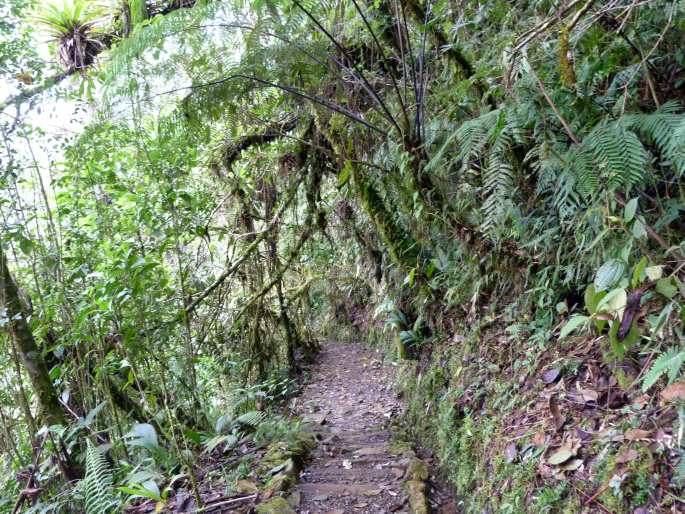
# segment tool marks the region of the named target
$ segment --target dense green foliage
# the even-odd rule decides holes
[[[38,487],[33,512],[106,512],[145,498],[164,504],[181,482],[202,503],[198,456],[222,458],[248,439],[258,447],[293,435],[293,426],[276,414],[294,390],[302,363],[316,354],[318,339],[335,335],[378,340],[402,366],[402,387],[408,402],[406,419],[411,435],[429,442],[468,512],[496,509],[506,512],[580,511],[588,498],[617,513],[644,506],[654,509],[682,508],[681,440],[685,302],[685,113],[685,10],[682,3],[666,1],[485,2],[360,0],[321,3],[284,0],[169,2],[120,1],[104,13],[86,0],[44,5],[10,0],[10,16],[0,24],[0,69],[9,94],[0,121],[4,137],[0,200],[2,235],[2,340],[0,410],[4,508],[10,513],[21,491]],[[65,111],[48,93],[54,87],[81,118],[76,135],[51,137],[30,112],[38,101]],[[48,38],[56,63],[53,75],[40,67],[33,42]],[[607,425],[649,433],[622,446],[605,433]],[[246,463],[236,456],[222,472],[234,486]],[[645,458],[622,458],[628,449]]]

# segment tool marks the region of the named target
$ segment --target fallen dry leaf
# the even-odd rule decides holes
[[[510,463],[514,461],[517,455],[517,451],[516,444],[512,442],[506,446],[505,451],[506,463]]]
[[[541,380],[546,384],[550,384],[556,381],[560,374],[560,368],[553,368],[543,372],[540,376]]]
[[[567,446],[563,446],[550,455],[547,459],[547,463],[554,466],[559,465],[567,461],[576,454],[572,449]]]
[[[615,460],[615,463],[621,464],[635,460],[639,456],[637,450],[630,448],[626,448],[625,450],[621,451]]]
[[[552,416],[554,424],[557,430],[562,428],[566,421],[566,417],[563,415],[561,413],[558,405],[555,396],[551,396],[549,400],[549,406],[550,412]]]
[[[537,447],[538,448],[540,448],[544,446],[546,442],[546,435],[544,431],[537,431],[532,440],[533,445]]]
[[[667,402],[671,402],[681,400],[685,400],[685,382],[676,382],[666,387],[661,393],[661,397],[663,401]]]
[[[624,435],[626,440],[631,441],[643,440],[648,438],[650,434],[648,431],[639,429],[633,429],[626,431]]]
[[[599,396],[598,392],[590,389],[583,389],[579,388],[578,391],[582,397],[584,401],[588,402],[593,401],[591,402],[596,402]]]

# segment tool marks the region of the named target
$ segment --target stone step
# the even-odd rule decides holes
[[[325,482],[311,483],[303,482],[297,485],[296,490],[301,492],[304,500],[319,501],[325,501],[330,498],[337,497],[371,497],[387,494],[391,496],[399,496],[401,493],[401,484],[387,486],[387,485],[372,482],[368,483],[353,483]]]
[[[312,466],[304,471],[300,477],[300,481],[306,483],[313,483],[337,481],[344,483],[351,481],[358,481],[361,475],[365,480],[384,483],[388,482],[390,483],[401,479],[405,471],[403,468],[395,467],[384,467],[380,469],[370,467],[360,468],[359,466],[348,469],[337,466]]]

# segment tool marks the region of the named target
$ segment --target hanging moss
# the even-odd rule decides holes
[[[366,213],[370,217],[379,233],[391,257],[396,264],[409,267],[414,266],[418,255],[418,248],[416,243],[396,222],[386,207],[382,198],[373,183],[369,180],[363,177],[359,169],[348,161],[346,165],[350,168],[350,173]]]
[[[569,88],[575,87],[576,81],[576,77],[572,59],[572,54],[569,43],[569,33],[567,29],[562,29],[559,36],[558,46],[559,62],[559,69],[562,83]]]

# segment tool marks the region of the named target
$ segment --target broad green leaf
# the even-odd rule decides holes
[[[669,299],[671,299],[678,293],[678,289],[672,277],[664,278],[658,280],[656,284],[656,291],[664,296]]]
[[[631,232],[633,236],[637,239],[643,239],[647,237],[647,233],[645,225],[642,219],[639,215],[634,221],[631,228]]]
[[[568,321],[561,329],[559,338],[562,339],[569,335],[572,332],[579,327],[587,323],[591,319],[587,316],[581,315],[573,315]]]
[[[352,165],[350,161],[345,161],[345,164],[342,170],[338,176],[338,186],[339,188],[345,185],[349,180],[351,173]]]
[[[672,312],[674,304],[675,303],[671,302],[664,307],[656,320],[651,328],[652,335],[660,336],[663,328],[666,322],[670,316]]]
[[[651,266],[644,269],[646,275],[649,280],[656,280],[660,279],[663,275],[663,265],[658,265],[656,266]]]
[[[20,236],[19,241],[19,246],[21,251],[26,255],[30,255],[32,252],[34,247],[33,242],[29,239],[22,236]]]
[[[626,224],[633,220],[637,209],[638,203],[638,199],[637,197],[630,200],[626,205],[624,209],[624,220]]]
[[[609,338],[612,352],[616,358],[621,359],[624,357],[626,352],[636,344],[640,337],[640,336],[636,321],[633,321],[630,331],[622,341],[618,340],[617,334],[621,324],[620,317],[612,322],[609,332]]]
[[[627,294],[624,288],[616,288],[609,292],[599,303],[597,307],[597,312],[607,312],[611,314],[615,314],[621,316],[627,301]]]
[[[626,265],[624,261],[619,259],[611,259],[601,266],[597,272],[595,277],[594,284],[596,291],[600,291],[609,289],[617,284],[624,274],[626,269]]]
[[[586,308],[590,314],[596,313],[598,305],[602,298],[606,297],[607,291],[601,291],[597,292],[595,288],[594,284],[590,284],[586,289],[584,297],[585,303]]]
[[[555,452],[547,458],[547,463],[551,465],[557,465],[561,464],[565,462],[576,454],[567,448],[561,448]]]
[[[644,255],[635,267],[633,271],[631,282],[631,285],[634,289],[642,280],[642,276],[648,264],[648,259]]]
[[[130,432],[123,436],[128,439],[127,443],[132,446],[157,447],[158,443],[156,431],[152,425],[145,423],[135,423]]]

